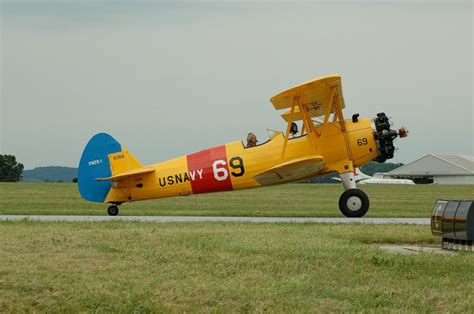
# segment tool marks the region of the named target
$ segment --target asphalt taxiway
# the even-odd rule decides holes
[[[174,222],[239,222],[262,223],[349,223],[372,224],[405,224],[430,225],[430,218],[356,218],[330,217],[318,218],[310,217],[306,218],[286,217],[238,217],[194,216],[104,216],[87,216],[65,215],[0,215],[0,221],[19,221],[24,220],[50,222],[99,222],[114,221],[137,222],[171,223]]]

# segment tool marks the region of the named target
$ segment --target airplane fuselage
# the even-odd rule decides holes
[[[358,167],[377,157],[378,153],[371,123],[369,119],[360,119],[356,123],[346,119],[343,126],[340,122],[335,122],[317,126],[305,135],[288,140],[284,150],[285,138],[280,131],[272,138],[266,142],[254,147],[245,147],[241,141],[233,142],[151,165],[155,172],[149,175],[139,175],[116,181],[110,190],[104,202],[109,203],[117,203],[166,197],[254,188],[262,186],[299,181],[318,175],[322,175],[332,172],[344,172],[353,171],[354,167]],[[267,180],[263,183],[255,179],[258,174],[279,165],[301,157],[302,156],[320,156],[324,157],[324,163],[317,173],[308,173],[304,171],[292,174],[291,179],[284,179],[278,178]],[[327,127],[322,136],[322,127]]]
[[[105,133],[95,134],[89,141],[83,151],[78,167],[78,189],[82,197],[87,201],[110,203],[107,211],[110,216],[118,215],[119,211],[118,205],[128,202],[166,197],[246,189],[298,181],[333,172],[339,173],[344,190],[339,199],[339,208],[342,214],[348,217],[362,217],[367,213],[370,203],[367,194],[356,187],[355,169],[372,160],[383,162],[394,157],[395,148],[394,139],[408,136],[408,129],[402,128],[397,130],[391,129],[391,121],[382,111],[372,120],[359,118],[359,114],[353,114],[351,120],[344,120],[343,110],[345,106],[340,75],[329,75],[304,82],[269,98],[275,110],[286,110],[280,115],[287,124],[285,133],[277,132],[266,142],[257,146],[245,147],[241,141],[232,142],[148,166],[144,165],[110,135]],[[289,135],[297,129],[296,121],[301,121],[301,136],[289,139]],[[249,134],[249,139],[253,143],[253,135]]]

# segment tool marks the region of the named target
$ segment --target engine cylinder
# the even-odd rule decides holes
[[[393,142],[402,132],[398,132],[390,128],[390,119],[383,112],[377,114],[377,116],[374,120],[375,129],[374,132],[374,136],[376,141],[379,154],[380,155],[374,160],[378,162],[383,162],[394,157],[394,153],[396,149]],[[403,127],[403,137],[407,135],[408,131]]]

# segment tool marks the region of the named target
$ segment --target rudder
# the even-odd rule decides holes
[[[108,134],[104,133],[99,133],[92,137],[87,144],[84,150],[80,160],[78,172],[78,185],[81,196],[88,201],[97,202],[104,202],[108,193],[112,186],[112,181],[97,181],[96,178],[108,177],[112,175],[112,172],[108,155],[122,151],[122,147],[118,141]]]

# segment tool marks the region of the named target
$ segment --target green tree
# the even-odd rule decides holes
[[[15,182],[20,181],[22,173],[24,168],[23,164],[17,163],[15,155],[0,155],[0,182]]]
[[[380,163],[371,161],[365,165],[361,168],[362,172],[370,176],[372,176],[376,173],[383,173],[391,171],[399,167],[403,166],[403,163],[389,163],[391,162]]]

